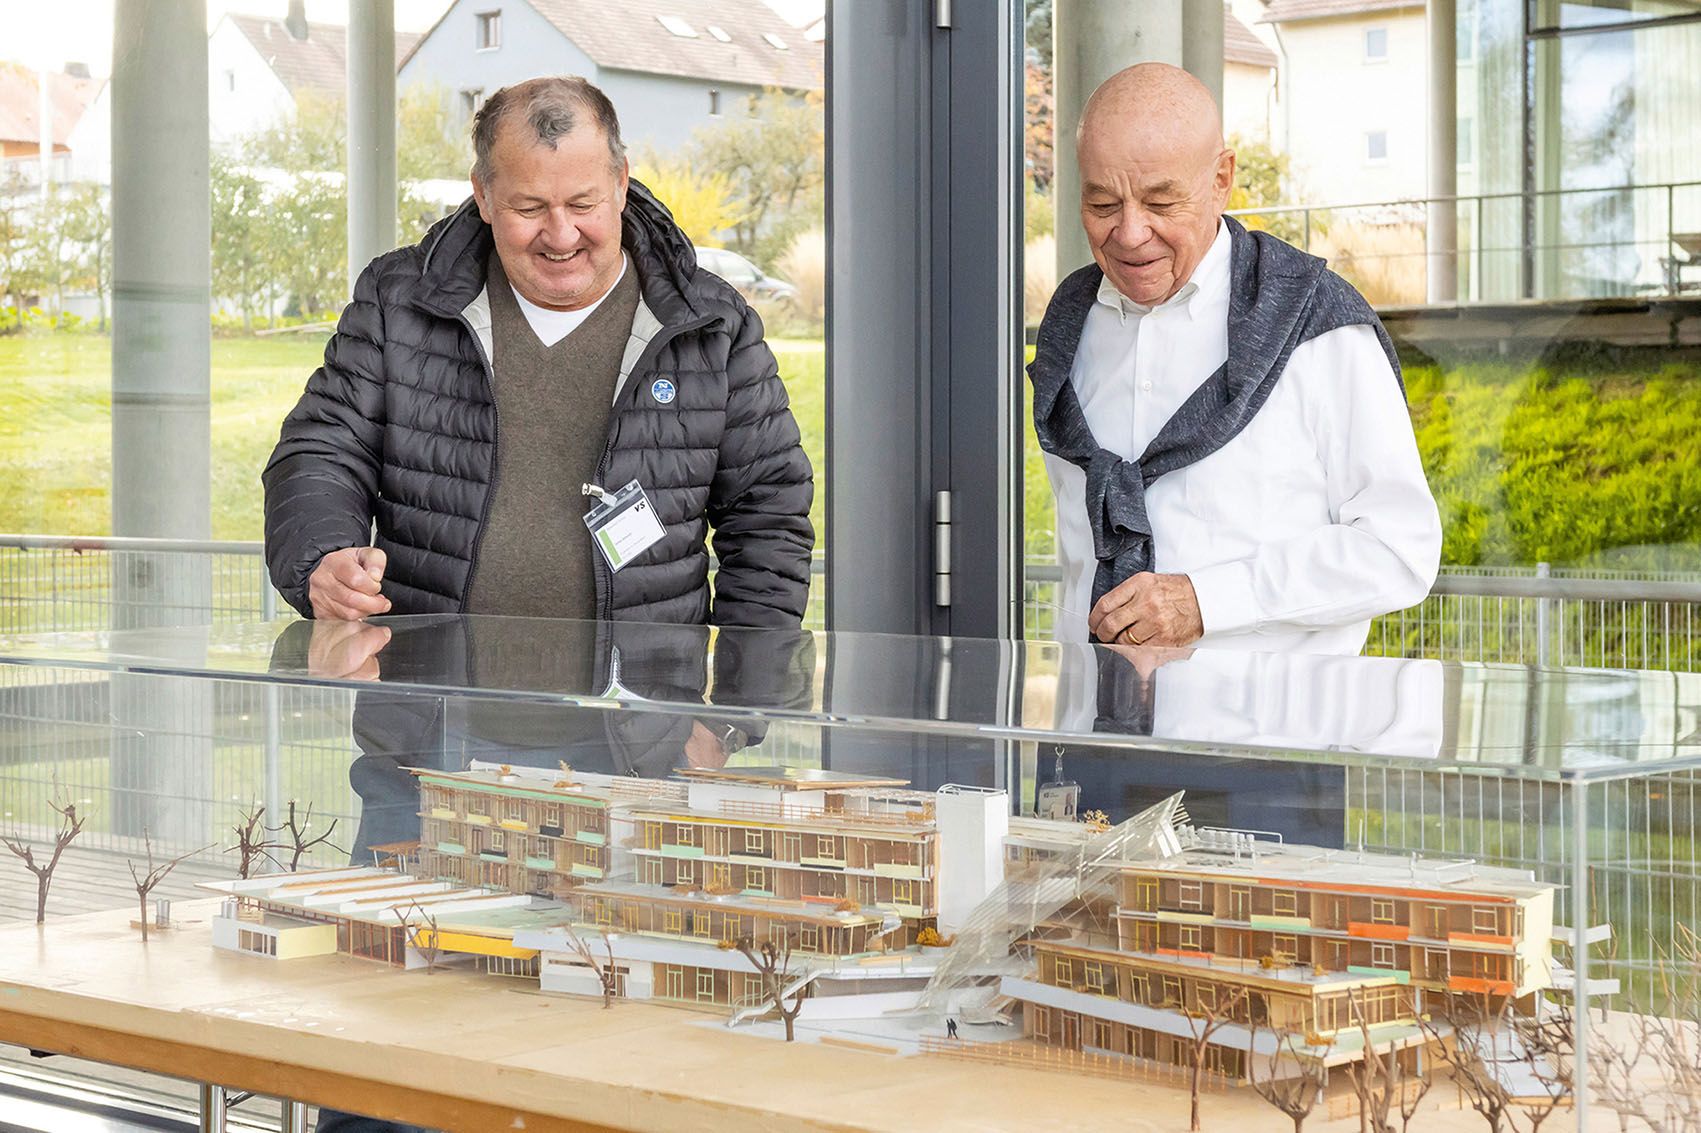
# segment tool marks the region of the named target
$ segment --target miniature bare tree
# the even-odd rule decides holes
[[[183,861],[211,847],[205,846],[187,852],[160,865],[155,866],[151,845],[151,837],[144,829],[144,842],[148,869],[143,873],[138,875],[135,861],[127,861],[138,896],[142,939],[145,943],[148,938],[148,898],[151,891]]]
[[[278,864],[272,851],[281,848],[280,844],[266,838],[269,833],[263,822],[265,810],[263,804],[256,803],[241,814],[241,820],[232,828],[238,839],[236,845],[227,848],[227,852],[237,852],[239,856],[239,878],[246,880],[252,876],[254,864],[262,859]]]
[[[1348,1075],[1357,1096],[1361,1133],[1394,1133],[1388,1115],[1396,1097],[1403,1090],[1402,1069],[1392,1048],[1380,1053],[1375,1049],[1364,1005],[1362,989],[1354,989],[1348,996],[1350,1011],[1360,1031],[1363,1057],[1358,1063],[1348,1065]]]
[[[68,800],[61,802],[56,799],[49,802],[49,806],[60,816],[60,825],[55,835],[52,852],[45,864],[36,862],[32,847],[19,834],[15,833],[0,840],[37,877],[37,924],[44,924],[46,904],[53,874],[64,851],[81,832],[87,815],[78,815],[76,804]]]
[[[310,837],[313,818],[313,806],[309,803],[304,812],[298,814],[298,804],[294,799],[288,803],[287,818],[284,824],[272,829],[272,833],[287,835],[288,843],[280,843],[280,848],[287,850],[290,855],[289,872],[296,872],[302,859],[316,846],[325,845],[342,853],[341,848],[329,840],[337,825],[337,820],[333,818],[324,832],[314,837]]]
[[[1526,1046],[1519,1035],[1509,998],[1505,999],[1498,1010],[1490,1010],[1486,995],[1471,1003],[1449,995],[1445,1014],[1454,1031],[1451,1044],[1445,1041],[1431,1017],[1419,1015],[1419,1023],[1438,1058],[1447,1066],[1466,1101],[1483,1119],[1492,1133],[1518,1128],[1517,1114],[1521,1114],[1532,1133],[1571,1097],[1569,1064],[1563,1059],[1550,1060],[1550,1055]],[[1501,1064],[1522,1064],[1529,1075],[1544,1086],[1542,1099],[1519,1106],[1498,1069]]]
[[[441,955],[442,950],[437,919],[417,902],[414,898],[406,908],[392,906],[391,910],[401,925],[404,936],[404,946],[411,945],[425,963],[427,974],[433,974]],[[410,915],[423,925],[429,936],[431,943],[427,946],[420,943],[423,934],[411,928]]]
[[[1411,1122],[1414,1118],[1423,1100],[1432,1087],[1432,1081],[1428,1059],[1420,1059],[1419,1068],[1415,1074],[1407,1076],[1398,1093],[1396,1101],[1401,1118],[1401,1133],[1409,1133]]]
[[[783,1021],[787,1043],[794,1040],[794,1021],[801,1009],[802,993],[794,994],[789,1008],[785,1002],[786,981],[792,977],[789,968],[790,950],[789,939],[782,947],[770,939],[762,941],[758,948],[749,935],[738,937],[734,946],[756,970],[765,996]]]
[[[1323,1086],[1321,1060],[1299,1056],[1290,1035],[1279,1041],[1269,1060],[1269,1077],[1261,1083],[1257,1078],[1255,1051],[1259,1029],[1255,1024],[1248,1050],[1248,1078],[1254,1090],[1266,1101],[1292,1120],[1295,1133],[1303,1133],[1303,1126],[1322,1094]],[[1298,1073],[1284,1078],[1277,1077],[1283,1042],[1287,1045],[1288,1051]]]
[[[1590,1033],[1590,1082],[1601,1105],[1617,1113],[1621,1131],[1631,1130],[1633,1120],[1654,1133],[1690,1133],[1701,1128],[1701,942],[1687,926],[1678,925],[1680,936],[1673,955],[1660,950],[1655,961],[1655,979],[1664,1007],[1653,1011],[1632,1003],[1623,1029],[1601,1028]]]
[[[1190,1132],[1197,1133],[1201,1129],[1200,1098],[1206,1059],[1211,1038],[1225,1026],[1233,1022],[1242,1005],[1246,1002],[1246,988],[1234,988],[1227,996],[1219,995],[1209,1004],[1202,1004],[1195,988],[1195,1004],[1191,1007],[1177,1005],[1188,1024],[1191,1040],[1189,1052],[1190,1076]]]
[[[601,934],[605,948],[605,958],[599,960],[588,942],[576,932],[571,925],[563,927],[569,947],[596,975],[602,992],[604,1009],[611,1008],[616,997],[618,989],[611,939],[606,932]]]

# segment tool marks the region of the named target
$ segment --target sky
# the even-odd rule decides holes
[[[74,60],[87,64],[92,75],[103,77],[110,73],[114,0],[53,0],[52,4],[29,0],[0,0],[0,24],[5,33],[0,57],[55,70]],[[423,32],[430,28],[453,0],[393,0],[397,30]],[[209,31],[227,11],[283,18],[288,12],[288,0],[206,0]],[[784,18],[798,27],[820,18],[825,0],[764,0]],[[308,21],[346,25],[350,0],[305,0]],[[681,0],[682,9],[688,7],[688,0]]]

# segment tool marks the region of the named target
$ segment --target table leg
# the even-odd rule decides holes
[[[201,1083],[199,1089],[200,1133],[226,1133],[226,1098],[222,1086]]]
[[[308,1106],[304,1103],[285,1099],[281,1101],[282,1111],[280,1129],[281,1133],[307,1133],[307,1116]]]

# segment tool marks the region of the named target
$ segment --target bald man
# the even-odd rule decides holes
[[[1392,343],[1368,303],[1320,260],[1222,215],[1234,182],[1235,156],[1222,142],[1219,111],[1209,92],[1185,71],[1162,64],[1141,64],[1111,77],[1089,99],[1079,127],[1080,215],[1095,261],[1063,280],[1044,315],[1032,366],[1035,424],[1055,494],[1062,587],[1058,638],[1157,646],[1203,645],[1345,654],[1362,650],[1372,616],[1421,601],[1435,580],[1441,539],[1438,513],[1421,468]]]

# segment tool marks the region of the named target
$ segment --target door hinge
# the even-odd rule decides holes
[[[952,562],[952,535],[951,492],[947,490],[936,491],[934,515],[935,559],[934,571],[935,605],[948,608],[951,604]]]
[[[936,27],[942,29],[949,29],[953,28],[952,13],[952,0],[935,0],[935,19]]]

